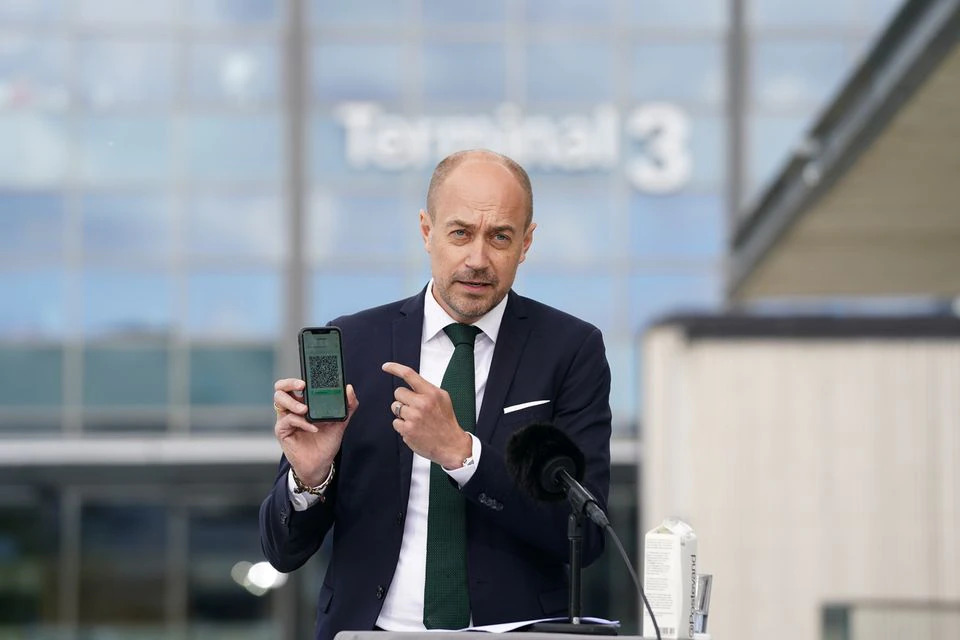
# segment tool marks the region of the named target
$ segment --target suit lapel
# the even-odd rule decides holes
[[[401,306],[400,315],[393,323],[393,361],[410,367],[419,372],[420,367],[420,357],[424,310],[424,289],[420,294],[409,299]],[[401,436],[394,431],[398,461],[399,479],[401,490],[401,504],[406,505],[409,498],[413,454],[411,449],[404,443]],[[393,388],[395,389],[403,384],[401,379],[393,376]]]
[[[490,441],[506,399],[507,392],[512,384],[518,365],[530,331],[530,324],[527,320],[526,311],[521,299],[511,289],[499,331],[479,417],[476,428],[476,436],[482,440]]]

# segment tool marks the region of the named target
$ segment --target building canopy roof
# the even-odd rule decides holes
[[[960,0],[908,1],[839,94],[820,117],[777,178],[740,219],[733,238],[728,296],[735,301],[775,297],[915,295],[952,297],[960,293]]]

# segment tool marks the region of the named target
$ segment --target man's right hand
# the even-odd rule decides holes
[[[354,412],[358,406],[358,401],[352,385],[346,387],[348,404],[347,417],[344,421],[325,421],[312,423],[306,419],[307,407],[301,400],[306,382],[298,379],[280,379],[275,384],[274,400],[277,416],[274,432],[286,458],[302,482],[310,486],[318,486],[327,478],[333,461],[341,445],[343,434]]]

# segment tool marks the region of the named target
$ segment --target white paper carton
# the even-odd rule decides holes
[[[644,544],[644,591],[659,625],[662,638],[685,639],[694,639],[695,597],[697,578],[697,538],[691,526],[676,518],[666,518],[662,524],[646,533]],[[654,627],[645,609],[643,615],[643,636],[655,637]]]

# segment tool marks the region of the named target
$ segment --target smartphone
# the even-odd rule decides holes
[[[306,382],[304,401],[308,408],[308,420],[313,421],[335,420],[344,421],[347,415],[347,405],[340,330],[336,327],[329,326],[302,329],[299,335],[299,343],[302,379]]]

